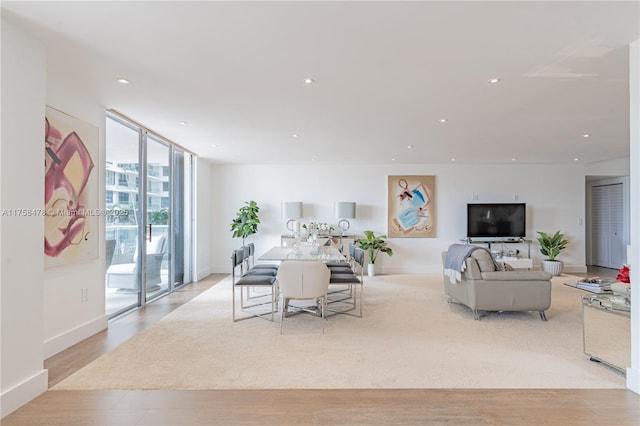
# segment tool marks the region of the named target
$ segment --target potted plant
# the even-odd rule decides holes
[[[542,266],[544,271],[551,273],[553,276],[557,276],[561,274],[563,269],[563,262],[556,259],[556,258],[566,247],[569,242],[559,230],[552,236],[551,236],[544,232],[538,231],[539,236],[538,241],[540,245],[540,252],[547,258],[543,260]]]
[[[245,246],[245,239],[251,235],[257,233],[258,229],[258,225],[260,222],[258,215],[260,209],[255,201],[252,200],[248,202],[245,202],[245,206],[241,207],[237,213],[237,217],[232,221],[231,226],[232,236],[242,238],[242,245]]]
[[[368,230],[363,232],[366,238],[358,239],[356,243],[361,249],[368,251],[369,260],[368,269],[368,276],[375,276],[375,260],[380,252],[393,256],[393,252],[391,248],[387,246],[386,235],[375,236],[373,231]]]

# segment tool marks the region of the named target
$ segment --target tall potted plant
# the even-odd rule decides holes
[[[260,221],[258,215],[260,209],[255,201],[244,202],[246,205],[240,208],[235,219],[232,220],[231,226],[232,236],[242,238],[242,245],[245,246],[245,239],[251,235],[257,233]]]
[[[360,248],[367,251],[369,259],[368,270],[368,276],[375,276],[375,262],[378,254],[381,252],[391,256],[394,254],[391,248],[387,246],[386,235],[375,236],[373,231],[368,230],[363,232],[366,238],[358,239],[356,243]]]
[[[544,232],[538,231],[539,236],[538,241],[540,245],[540,252],[547,258],[543,260],[542,266],[544,271],[551,273],[553,276],[557,276],[561,274],[563,270],[563,262],[555,258],[564,251],[568,243],[564,236],[559,230],[552,236]]]

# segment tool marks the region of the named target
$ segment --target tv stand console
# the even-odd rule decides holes
[[[486,244],[488,249],[491,251],[492,245],[499,244],[501,245],[506,244],[527,244],[527,254],[526,258],[517,256],[505,256],[503,252],[498,256],[496,256],[496,261],[508,264],[514,268],[518,269],[520,268],[533,269],[533,262],[531,258],[531,246],[532,240],[528,240],[523,238],[465,238],[461,240],[467,244]]]

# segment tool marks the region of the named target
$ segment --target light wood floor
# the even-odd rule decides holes
[[[228,425],[528,425],[640,425],[640,396],[628,390],[524,389],[363,389],[359,390],[215,390],[193,391],[164,390],[152,391],[48,391],[2,420],[2,426],[19,425]],[[109,329],[95,335],[45,361],[45,366],[49,371],[49,385],[53,385],[155,322],[176,308],[217,283],[225,275],[213,275],[200,282],[192,284],[160,300],[110,323]],[[590,271],[588,275],[607,275]]]

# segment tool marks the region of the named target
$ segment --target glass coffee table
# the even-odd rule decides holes
[[[590,293],[599,294],[609,294],[613,293],[613,291],[609,289],[605,289],[599,288],[591,289],[583,287],[579,287],[578,284],[581,282],[570,283],[564,282],[563,284],[570,287]]]

